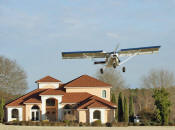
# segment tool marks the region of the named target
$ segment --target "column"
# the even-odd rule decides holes
[[[43,114],[41,116],[43,121],[44,120],[46,119],[46,98],[42,96],[41,97],[42,104],[42,108],[41,112],[42,110],[41,114]]]

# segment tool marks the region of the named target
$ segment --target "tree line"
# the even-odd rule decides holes
[[[168,125],[168,123],[175,123],[175,96],[174,77],[173,73],[166,70],[160,69],[153,69],[146,75],[141,78],[141,86],[142,87],[133,89],[128,87],[124,81],[120,73],[121,72],[116,71],[108,70],[102,75],[97,74],[98,79],[102,80],[112,85],[111,101],[116,104],[118,105],[115,116],[117,121],[122,122],[133,122],[133,120],[134,116],[139,115],[141,119],[145,123],[153,122],[159,123],[162,125]],[[108,80],[110,79],[110,76],[112,80]],[[115,81],[115,80],[119,80],[120,81]]]

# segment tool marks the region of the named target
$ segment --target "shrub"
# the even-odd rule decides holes
[[[65,120],[63,121],[67,127],[68,125],[69,127],[70,121],[69,120]]]
[[[79,126],[83,126],[83,123],[81,122],[80,121]]]
[[[108,122],[106,124],[107,127],[112,127],[112,123]]]
[[[93,122],[90,124],[93,126],[101,126],[102,124],[101,125],[101,120],[97,120]]]

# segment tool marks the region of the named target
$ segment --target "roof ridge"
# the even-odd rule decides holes
[[[107,83],[105,83],[105,82],[91,76],[84,74],[86,75],[82,75],[70,81],[65,84],[64,85],[65,89],[67,87],[111,87],[111,85]]]
[[[39,82],[61,82],[61,81],[49,75],[46,76],[36,81],[35,82],[35,83]],[[50,80],[51,81],[49,81],[49,80]]]

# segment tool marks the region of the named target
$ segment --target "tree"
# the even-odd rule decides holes
[[[171,103],[169,99],[169,94],[163,86],[162,88],[158,89],[154,89],[153,96],[153,97],[155,100],[156,110],[157,120],[161,122],[163,126],[164,125],[168,125],[169,120],[170,108]]]
[[[128,115],[128,106],[127,99],[124,95],[124,121],[127,122],[128,122],[129,118]]]
[[[131,94],[129,97],[129,118],[130,122],[133,122],[134,116],[134,109],[133,96]]]
[[[121,122],[123,121],[123,116],[124,112],[122,111],[124,111],[123,106],[123,97],[121,92],[119,93],[118,102],[118,121]]]
[[[111,102],[115,104],[117,104],[116,98],[114,93],[112,93],[111,96]],[[117,108],[115,111],[115,118],[117,121],[118,117]]]
[[[142,87],[147,88],[159,88],[163,87],[168,88],[173,86],[174,84],[174,77],[173,73],[168,71],[169,70],[157,69],[152,69],[147,76],[143,76],[142,79]]]
[[[105,82],[111,85],[112,85],[112,90],[117,90],[119,91],[121,89],[126,88],[126,86],[121,74],[120,73],[119,71],[110,68],[106,68],[104,71],[104,73],[102,74],[98,71],[96,75],[96,77],[100,80]]]
[[[111,96],[111,102],[115,104],[117,104],[116,98],[114,93],[112,93]]]
[[[15,95],[22,94],[27,90],[27,83],[26,78],[27,78],[25,73],[24,71],[16,62],[2,56],[0,56],[0,87],[1,91]]]
[[[4,116],[4,105],[5,105],[3,97],[1,98],[0,109],[0,122],[3,122]]]

